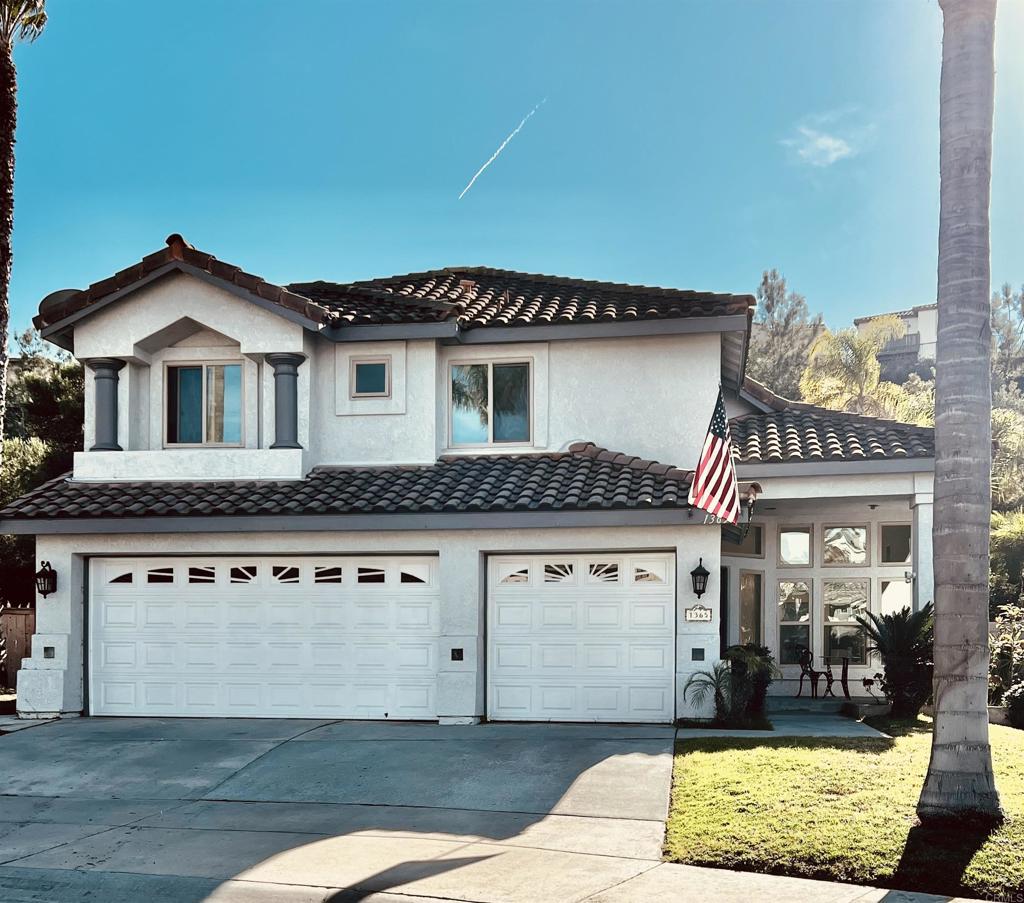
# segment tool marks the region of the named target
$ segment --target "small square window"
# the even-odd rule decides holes
[[[390,376],[390,358],[352,359],[350,380],[351,390],[351,396],[355,398],[376,397],[389,397],[391,393]]]
[[[723,546],[722,552],[723,556],[736,556],[764,558],[763,525],[752,524],[739,544]]]
[[[837,526],[835,527],[825,527],[823,535],[823,560],[825,565],[836,565],[849,566],[866,565],[868,561],[868,531],[866,526]]]
[[[907,524],[881,525],[881,554],[882,564],[909,564],[911,560],[911,525]]]
[[[784,566],[811,566],[811,527],[779,527],[779,565]]]

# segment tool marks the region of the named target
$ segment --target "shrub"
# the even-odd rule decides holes
[[[869,612],[867,618],[858,617],[858,621],[865,629],[872,644],[868,651],[878,653],[882,660],[881,688],[891,706],[891,713],[894,718],[915,718],[931,696],[933,668],[933,605],[929,603],[916,613],[906,607],[894,614],[877,615]]]
[[[768,690],[773,680],[779,677],[781,673],[769,648],[757,644],[750,643],[727,647],[724,657],[731,665],[734,707],[733,717],[757,718],[764,715]]]
[[[1024,683],[1024,607],[1017,605],[1003,605],[996,618],[996,629],[991,643],[989,677],[989,702],[993,705],[1004,704],[1005,693],[1011,688]]]
[[[732,679],[729,665],[725,661],[716,662],[711,670],[702,670],[691,674],[683,688],[684,699],[696,708],[702,708],[709,696],[712,696],[715,713],[714,718],[715,723],[724,724],[730,720],[732,701]]]
[[[1009,721],[1012,726],[1020,729],[1024,729],[1024,681],[1015,685],[1006,691],[1003,697],[1003,701],[1007,709],[1007,716]]]

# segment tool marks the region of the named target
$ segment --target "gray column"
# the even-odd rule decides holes
[[[934,576],[932,538],[933,520],[933,495],[929,493],[916,493],[911,502],[913,517],[912,535],[913,539],[912,567],[915,574],[913,598],[913,605],[915,612],[934,599]]]
[[[298,449],[302,447],[298,441],[298,405],[297,390],[298,368],[305,359],[303,355],[295,353],[275,353],[266,355],[266,361],[273,367],[275,392],[275,439],[271,449],[288,448]]]
[[[94,375],[94,388],[95,443],[89,451],[122,451],[121,447],[118,443],[118,392],[119,372],[125,365],[125,361],[117,359],[93,359],[87,362]]]

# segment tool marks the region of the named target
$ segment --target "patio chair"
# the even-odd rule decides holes
[[[808,679],[811,689],[811,698],[818,698],[818,683],[824,672],[814,670],[813,665],[813,654],[809,648],[805,647],[799,647],[801,650],[799,657],[799,663],[801,667],[801,673],[797,697],[801,697],[805,678]]]

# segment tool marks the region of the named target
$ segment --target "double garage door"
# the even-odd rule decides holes
[[[280,557],[93,559],[90,570],[90,711],[98,715],[199,716],[435,719],[439,607],[437,559],[429,557]]]
[[[438,667],[440,587],[437,558],[425,556],[308,557],[257,557],[94,559],[90,567],[89,711],[98,715],[196,716],[436,719],[436,682]],[[674,716],[674,557],[668,554],[501,556],[489,558],[487,588],[487,712],[494,720],[613,721],[670,721]]]

